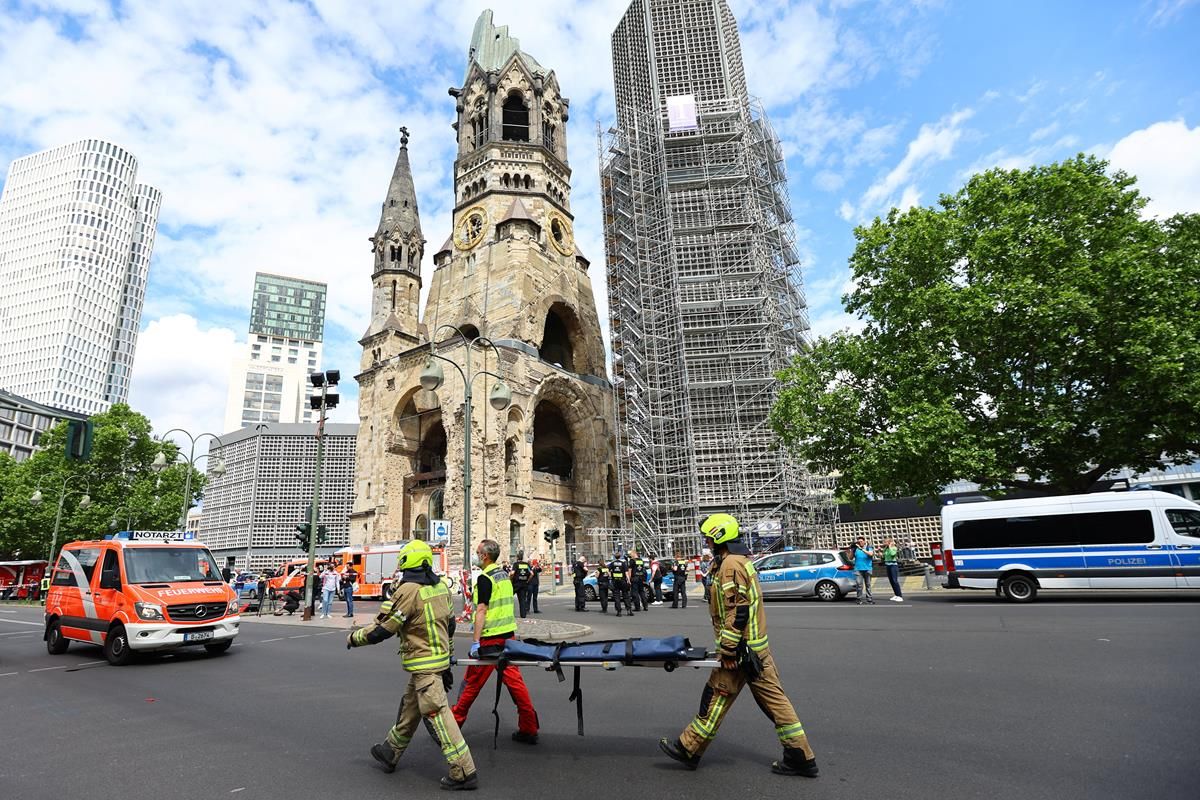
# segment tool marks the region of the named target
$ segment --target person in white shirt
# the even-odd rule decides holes
[[[333,598],[335,594],[340,578],[330,564],[326,566],[321,574],[322,606],[321,618],[332,618],[330,613]]]

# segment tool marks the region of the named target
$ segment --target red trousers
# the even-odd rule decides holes
[[[509,666],[502,670],[499,677],[507,688],[518,712],[518,730],[524,733],[535,735],[538,731],[538,721],[531,697],[518,667]],[[461,727],[465,721],[471,707],[492,674],[497,668],[488,664],[487,666],[468,666],[462,682],[460,694],[456,704],[451,710],[457,723]],[[503,645],[504,638],[481,639],[481,646]]]

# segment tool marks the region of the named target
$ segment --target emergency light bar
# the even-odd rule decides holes
[[[122,531],[113,535],[114,539],[133,541],[161,541],[165,542],[196,541],[196,535],[194,531]]]

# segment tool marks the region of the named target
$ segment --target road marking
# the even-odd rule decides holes
[[[291,639],[306,638],[307,638],[313,635],[314,634],[304,634],[302,635],[289,636],[285,638]]]
[[[10,676],[17,675],[20,673],[16,672],[10,672],[6,673],[0,673],[0,677],[5,677]]]
[[[27,671],[30,673],[68,668],[68,667],[72,665],[64,665],[60,666],[55,666],[29,670]]]
[[[279,638],[274,638],[262,640],[258,643],[267,643],[281,641],[285,637],[277,637]]]
[[[0,633],[0,637],[7,636],[22,636],[33,635],[37,632],[31,631],[16,631],[14,632],[10,632]]]
[[[14,620],[4,619],[0,621],[0,622],[14,624],[19,624],[31,626],[36,627],[44,627],[44,623],[24,621],[22,620]]]
[[[335,629],[330,631],[319,633],[310,634],[310,636],[319,636],[335,634],[343,632],[339,629]]]
[[[17,611],[13,610],[0,609],[0,613],[11,614],[15,614],[16,612]]]

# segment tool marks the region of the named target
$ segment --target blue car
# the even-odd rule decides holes
[[[764,598],[803,597],[816,597],[825,601],[835,601],[856,590],[856,578],[852,568],[844,564],[837,550],[797,550],[771,554],[761,557],[754,562]]]

